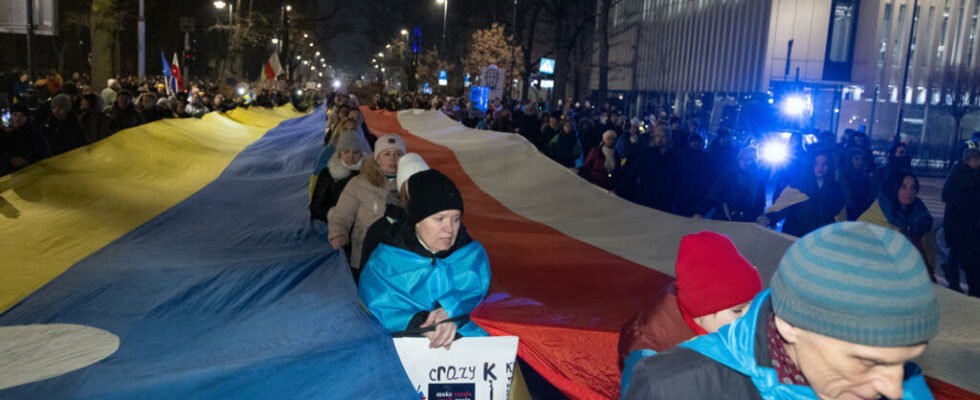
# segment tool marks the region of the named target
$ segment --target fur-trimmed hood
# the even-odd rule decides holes
[[[339,152],[334,152],[327,164],[327,168],[331,176],[335,180],[340,180],[351,176],[352,172],[360,170],[363,159],[363,156],[357,164],[352,167],[345,165],[342,160]]]

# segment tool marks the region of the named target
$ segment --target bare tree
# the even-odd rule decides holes
[[[950,138],[951,160],[958,159],[959,145],[962,141],[961,123],[965,116],[980,110],[980,70],[962,66],[946,66],[933,74],[930,78],[934,93],[938,93],[940,98],[937,107],[945,109],[954,120],[954,131]]]
[[[438,70],[450,70],[450,65],[442,58],[437,49],[432,48],[421,56],[416,70],[418,77],[418,83],[423,84],[428,83],[431,87],[435,87],[438,82]],[[455,80],[459,77],[449,76],[450,80]]]
[[[555,86],[551,101],[555,101],[565,97],[565,92],[571,67],[571,54],[578,42],[582,37],[583,30],[592,25],[595,20],[596,0],[548,0],[545,4],[544,8],[551,17],[553,30],[554,50],[556,55]]]
[[[114,76],[114,66],[118,61],[116,57],[115,47],[118,32],[125,15],[120,9],[118,0],[93,0],[88,18],[92,50],[91,55],[91,77],[93,90],[100,90],[104,88],[108,79]]]
[[[525,70],[531,70],[533,64],[531,58],[535,40],[535,32],[539,16],[543,8],[543,1],[531,1],[522,3],[525,7],[522,14],[522,28],[517,30],[517,41],[521,44],[523,53],[523,62]],[[529,79],[523,79],[521,85],[522,101],[526,101],[529,91]],[[528,25],[526,37],[523,33],[524,32],[523,25]]]

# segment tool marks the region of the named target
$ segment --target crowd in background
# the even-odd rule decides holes
[[[233,87],[223,93],[215,82],[186,82],[187,87],[181,90],[167,90],[164,77],[109,79],[104,90],[94,92],[89,77],[76,73],[66,80],[55,70],[48,71],[44,78],[32,81],[25,72],[16,69],[0,74],[0,111],[5,116],[0,132],[0,177],[45,158],[96,142],[121,130],[167,118],[199,118],[211,111],[225,112],[238,107],[260,106],[270,108],[291,102],[320,102],[310,96],[294,96],[292,92],[265,89],[243,93]]]
[[[947,213],[938,242],[950,248],[945,262],[936,262],[937,230],[930,212],[919,197],[919,178],[913,170],[909,144],[894,142],[885,154],[876,155],[871,149],[869,137],[861,130],[846,129],[840,139],[832,132],[792,132],[785,144],[785,156],[778,162],[762,159],[760,138],[743,134],[735,135],[722,127],[711,133],[696,121],[686,121],[663,110],[630,117],[608,103],[596,107],[569,99],[555,109],[541,102],[492,101],[484,112],[468,100],[432,98],[428,101],[409,99],[410,105],[436,108],[468,127],[520,134],[544,154],[593,183],[631,201],[665,212],[688,217],[757,223],[800,237],[822,226],[843,220],[872,222],[902,232],[922,252],[931,274],[939,263],[951,288],[960,291],[959,268],[966,271],[970,294],[980,297],[980,249],[974,249],[980,240],[980,132],[963,147],[962,158],[951,171],[942,190]]]

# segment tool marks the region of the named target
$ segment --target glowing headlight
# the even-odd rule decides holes
[[[762,159],[769,164],[777,165],[786,162],[788,158],[788,150],[786,145],[778,141],[769,141],[762,146],[761,153]]]
[[[783,113],[792,116],[799,116],[803,115],[805,111],[809,110],[809,105],[807,101],[804,97],[800,96],[789,96],[783,100],[781,107]]]

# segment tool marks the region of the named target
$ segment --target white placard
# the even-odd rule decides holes
[[[395,338],[394,343],[405,370],[421,399],[432,400],[507,400],[512,381],[518,344],[518,336],[502,336],[500,337],[478,337],[462,338],[453,342],[449,351],[443,348],[431,349],[427,338]]]
[[[502,99],[504,88],[506,84],[505,80],[506,78],[506,70],[498,67],[484,67],[481,71],[481,78],[480,85],[485,86],[490,88],[490,95],[489,99],[491,103],[496,99]]]

